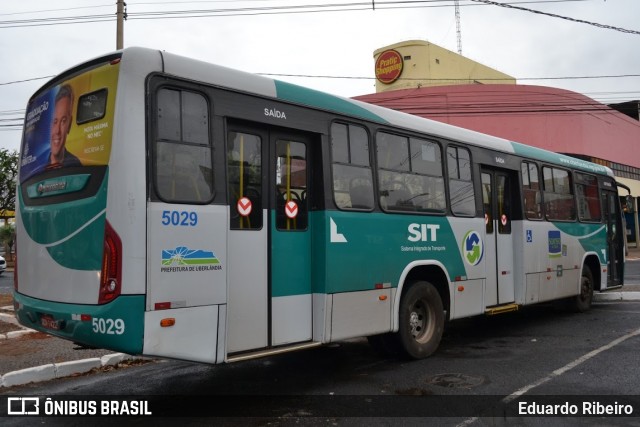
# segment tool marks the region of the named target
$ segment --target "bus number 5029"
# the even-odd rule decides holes
[[[170,211],[166,210],[162,212],[162,224],[166,226],[170,225],[175,226],[196,226],[198,221],[198,216],[196,212],[192,211]]]

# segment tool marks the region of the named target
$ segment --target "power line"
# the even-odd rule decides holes
[[[8,82],[0,83],[0,86],[9,85],[14,84],[27,82],[45,79],[56,77],[52,75],[50,76],[38,77],[27,79],[12,81]]]
[[[338,3],[328,4],[310,4],[279,6],[245,7],[214,9],[195,9],[164,11],[129,12],[129,19],[136,20],[167,19],[186,19],[231,16],[244,16],[330,12],[359,11],[372,9],[372,2],[365,2]],[[31,19],[0,21],[0,28],[11,28],[58,25],[91,23],[112,21],[116,19],[114,14],[103,14],[101,15],[93,15]],[[453,7],[450,0],[412,0],[408,1],[380,1],[375,4],[375,9],[399,9],[445,7]],[[632,34],[640,34],[636,31],[562,16],[517,6],[485,0],[468,0],[486,5],[492,5],[511,8],[597,26],[601,28],[611,29]],[[585,1],[590,0],[538,0],[518,2],[514,4],[531,4]],[[169,4],[173,2],[158,2],[154,4]],[[448,3],[446,4],[433,4],[435,3]]]
[[[588,98],[576,93],[574,97],[571,93],[561,97],[544,92],[527,92],[530,97],[526,102],[517,101],[511,93],[498,94],[494,93],[489,101],[478,101],[476,92],[456,92],[454,98],[449,98],[446,104],[437,104],[429,103],[416,105],[415,100],[422,98],[423,93],[409,94],[403,93],[392,96],[388,96],[378,100],[377,104],[395,109],[428,111],[435,114],[460,114],[464,113],[483,114],[491,114],[495,113],[510,114],[560,112],[566,113],[581,112],[595,112],[610,113],[611,109],[604,103]],[[24,110],[9,110],[0,112],[0,116],[10,115],[14,117],[0,118],[0,127],[21,127],[24,119]]]
[[[617,78],[640,77],[640,74],[623,74],[621,75],[609,75],[587,76],[569,76],[547,77],[531,77],[515,78],[515,80],[521,81],[542,80],[570,80],[610,78]],[[343,79],[368,80],[375,80],[375,77],[351,76],[312,75],[308,74],[296,74],[274,73],[268,73],[256,72],[255,74],[272,77],[287,77],[310,78]],[[401,78],[397,80],[412,81],[432,81],[436,82],[440,81],[453,82],[473,82],[478,80],[487,81],[509,81],[514,80],[511,78],[484,78],[478,77],[471,79],[439,78]]]
[[[33,14],[42,13],[55,12],[75,10],[84,9],[91,9],[95,8],[108,7],[112,8],[114,4],[106,4],[104,5],[86,6],[54,9],[50,9],[30,11],[17,12],[7,13],[0,13],[0,16],[9,16],[18,15]]]
[[[622,28],[574,18],[536,10],[510,4],[487,0],[471,0],[469,1],[490,5],[519,10],[561,19],[593,26],[600,28],[613,30],[629,34],[640,35],[640,31],[626,29]]]
[[[528,77],[516,78],[516,80],[521,81],[552,80],[570,80],[593,79],[618,78],[625,78],[640,77],[640,74],[622,74],[618,75],[575,76],[538,77]],[[375,77],[355,76],[318,75],[306,74],[271,73],[255,72],[254,74],[271,77],[315,78],[334,79],[363,80],[375,80]],[[490,81],[505,81],[514,79],[500,78],[481,78],[467,79],[423,78],[400,78],[397,80],[412,81],[428,81],[467,82],[472,82],[477,80]],[[15,84],[52,78],[56,75],[48,75],[50,76],[37,77],[0,83],[0,86]]]

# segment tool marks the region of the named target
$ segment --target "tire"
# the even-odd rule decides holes
[[[580,294],[575,297],[571,300],[571,309],[576,312],[584,312],[590,309],[593,297],[594,286],[594,282],[593,275],[591,271],[588,267],[584,267],[582,271],[580,282]]]
[[[402,351],[408,357],[414,359],[426,358],[435,352],[439,345],[444,329],[444,312],[441,298],[437,290],[431,283],[424,281],[416,281],[403,294],[400,302],[399,317],[399,330],[397,334]]]

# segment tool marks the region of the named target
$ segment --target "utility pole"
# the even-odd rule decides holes
[[[122,0],[117,0],[117,10],[116,14],[117,18],[117,24],[116,45],[116,49],[119,50],[123,49],[123,37],[124,21],[126,18],[126,9],[125,11],[126,3]]]

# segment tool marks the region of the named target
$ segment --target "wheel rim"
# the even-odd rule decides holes
[[[582,276],[581,279],[581,288],[580,299],[584,302],[586,302],[590,300],[591,296],[591,289],[592,285],[590,280],[587,276]]]
[[[434,323],[433,318],[433,313],[422,300],[418,300],[412,305],[409,316],[409,326],[411,335],[416,342],[423,343],[428,342],[433,332],[433,327]]]

